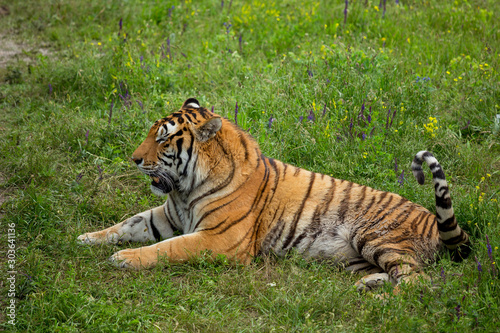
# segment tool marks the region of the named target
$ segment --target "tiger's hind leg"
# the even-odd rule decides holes
[[[429,280],[429,277],[424,273],[420,271],[420,267],[403,263],[392,266],[389,270],[389,275],[393,281],[395,285],[393,292],[395,294],[399,293],[401,284],[417,285],[425,280]]]
[[[356,282],[355,285],[356,287],[358,292],[362,292],[369,291],[376,289],[384,285],[385,284],[390,282],[390,278],[388,274],[386,273],[373,273],[375,274],[370,274],[365,276]]]
[[[390,281],[389,275],[383,271],[383,269],[370,263],[360,256],[361,257],[357,257],[349,259],[345,268],[347,271],[356,272],[362,272],[367,275],[357,281],[355,285],[358,291],[361,292],[373,290],[382,286]]]
[[[390,283],[395,285],[393,293],[396,294],[399,292],[399,284],[404,283],[415,284],[428,277],[426,275],[420,272],[421,263],[409,254],[402,254],[395,252],[387,252],[381,256],[378,261],[381,267],[384,267],[384,272],[366,275],[358,281],[356,283],[357,290],[361,292],[373,290],[382,286],[386,283]]]
[[[370,274],[379,273],[383,272],[383,269],[370,263],[360,256],[356,257],[348,260],[345,266],[345,270],[353,272],[353,273],[358,272],[363,272],[366,274]]]

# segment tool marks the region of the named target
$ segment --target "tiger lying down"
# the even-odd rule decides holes
[[[432,171],[435,190],[437,215],[433,215],[426,209],[398,195],[298,168],[264,156],[251,136],[236,125],[200,106],[196,98],[187,99],[179,111],[155,122],[144,141],[131,156],[141,171],[152,178],[151,189],[154,194],[169,197],[163,205],[138,214],[104,230],[81,235],[77,239],[84,244],[157,241],[153,245],[118,251],[110,259],[116,267],[137,269],[153,267],[163,260],[181,262],[208,250],[214,256],[221,254],[243,263],[249,263],[254,256],[273,253],[281,257],[293,248],[307,258],[329,259],[351,271],[362,271],[368,274],[355,284],[360,291],[373,289],[389,281],[396,285],[404,281],[410,282],[420,275],[423,264],[434,260],[436,254],[443,245],[449,249],[453,260],[460,261],[470,253],[470,237],[457,225],[443,169],[430,152],[422,151],[415,156],[412,165],[413,172],[420,184],[424,184],[423,161],[427,163]],[[175,230],[183,234],[174,237]]]

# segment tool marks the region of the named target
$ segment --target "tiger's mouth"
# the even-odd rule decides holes
[[[150,175],[151,180],[152,178],[151,187],[151,191],[155,194],[160,195],[158,196],[163,196],[167,194],[172,191],[175,187],[175,183],[172,178],[167,175],[162,175],[161,177],[157,176]]]

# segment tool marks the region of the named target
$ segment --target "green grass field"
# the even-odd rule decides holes
[[[334,1],[284,0],[222,1],[0,0],[0,50],[9,43],[18,46],[19,52],[0,63],[0,250],[0,330],[34,332],[373,332],[495,332],[500,325],[499,245],[500,233],[500,2],[496,0],[415,1],[348,1]],[[106,227],[163,202],[149,192],[149,178],[140,174],[129,158],[154,121],[178,109],[188,97],[196,97],[203,105],[232,120],[256,137],[264,154],[301,167],[400,194],[434,211],[435,204],[432,184],[419,186],[411,174],[410,162],[418,150],[432,150],[446,172],[458,221],[473,239],[473,254],[461,264],[453,264],[447,256],[425,270],[432,280],[417,286],[405,286],[398,296],[385,289],[389,295],[383,302],[372,294],[358,294],[352,284],[360,278],[326,263],[306,261],[293,254],[286,259],[258,258],[249,266],[236,266],[221,258],[214,262],[201,258],[189,263],[136,272],[114,269],[106,260],[113,252],[131,245],[77,246],[76,236]],[[11,271],[15,270],[15,299],[9,295]],[[9,246],[15,247],[15,262],[9,262]],[[9,307],[15,301],[15,326]]]

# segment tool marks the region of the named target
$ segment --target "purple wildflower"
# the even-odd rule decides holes
[[[361,137],[362,141],[364,141],[366,138],[366,134],[364,133],[363,132]]]
[[[49,91],[49,95],[51,95],[53,91],[52,85],[49,83],[48,85]]]
[[[144,110],[143,104],[140,100],[136,100],[136,101],[139,105],[141,108],[141,110]]]
[[[492,253],[493,252],[489,239],[488,235],[486,235],[487,247],[487,251],[489,259],[490,259],[491,271],[494,276],[496,276],[497,272],[496,274],[495,260]]]
[[[316,117],[313,110],[311,109],[308,116],[307,115],[307,120],[311,121],[309,122],[314,122],[316,118]]]
[[[458,322],[460,320],[460,316],[461,312],[460,314],[461,305],[459,304],[455,307],[457,319]]]
[[[395,108],[392,115],[391,120],[389,127],[391,127],[393,123],[393,121],[395,117],[397,110],[396,108]],[[390,113],[390,108],[389,111]]]
[[[308,69],[307,68],[307,72],[309,77],[313,77],[313,72]]]
[[[403,170],[398,178],[398,182],[400,185],[401,186],[405,185],[404,184],[404,170]]]
[[[112,117],[112,113],[114,105],[114,100],[112,100],[111,103],[109,112],[108,125],[110,124]]]
[[[86,134],[85,135],[85,145],[89,144],[88,143],[89,133],[90,130],[87,130]]]
[[[272,125],[272,124],[276,119],[271,116],[269,119],[268,124],[268,128],[271,129]]]
[[[353,130],[352,132],[354,126],[353,121],[353,117],[352,119],[351,117],[350,122],[348,129],[348,133],[351,138],[354,138],[355,134],[353,134]]]
[[[344,26],[346,23],[348,12],[348,0],[345,0],[344,16]]]
[[[171,6],[168,10],[168,16],[170,19],[172,15],[172,11],[173,11],[175,7],[173,4],[172,7]]]
[[[383,17],[382,15],[383,19],[385,17],[386,9],[386,0],[383,0]]]
[[[359,123],[359,119],[363,120],[366,124],[366,121],[364,116],[364,112],[365,106],[363,101],[363,104],[362,104],[360,112],[358,116],[358,125]]]
[[[230,28],[233,26],[231,25],[233,24],[224,22],[223,24],[226,28],[226,34],[229,34]]]
[[[326,84],[329,84],[330,82],[330,80],[328,79],[326,79]]]
[[[234,110],[235,118],[235,123],[237,126],[237,117],[239,106],[238,108],[238,104],[236,101],[235,112]]]
[[[98,165],[97,164],[98,173],[99,171],[99,176],[98,180],[102,180],[103,178],[103,169]]]
[[[224,1],[222,0],[221,1],[221,10],[223,10],[224,5]]]
[[[119,21],[119,32],[123,31],[122,30],[123,21],[121,17]]]
[[[131,95],[129,93],[128,89],[126,85],[126,82],[120,81],[119,85],[121,94],[120,92],[118,95],[122,100],[123,101],[123,105],[128,109],[129,109],[132,103],[130,100],[131,99]]]
[[[386,130],[387,130],[392,126],[393,120],[395,116],[396,112],[397,109],[395,109],[391,117],[391,109],[389,108],[386,118]]]
[[[397,0],[395,1],[398,6],[399,4],[399,0]]]
[[[443,283],[446,283],[446,279],[445,272],[443,267],[441,267],[441,272],[440,274],[443,280]]]
[[[488,235],[484,235],[486,236],[487,245],[487,249],[489,258],[493,261],[492,256],[492,248],[490,244]]]
[[[214,110],[214,106],[212,106],[211,111],[213,114]]]
[[[479,273],[483,272],[481,264],[478,259],[476,255],[475,258],[477,265],[477,269]]]
[[[327,107],[326,103],[325,103],[322,114],[322,118],[323,117],[326,115]]]
[[[395,156],[395,163],[394,170],[397,175],[398,172],[398,166],[397,159]]]
[[[144,71],[146,67],[145,68],[144,58],[141,54],[140,59],[140,66],[143,71]]]
[[[243,53],[242,50],[242,35],[241,32],[238,39],[239,43],[239,47],[241,55]]]
[[[299,120],[299,123],[303,123],[302,122],[304,118],[303,116],[300,116],[298,120]]]
[[[78,185],[80,181],[83,176],[83,172],[82,172],[77,175],[75,180]]]
[[[131,103],[129,99],[131,97],[128,95],[128,91],[123,95],[119,94],[119,96],[122,100],[123,101],[123,105],[128,109]]]

